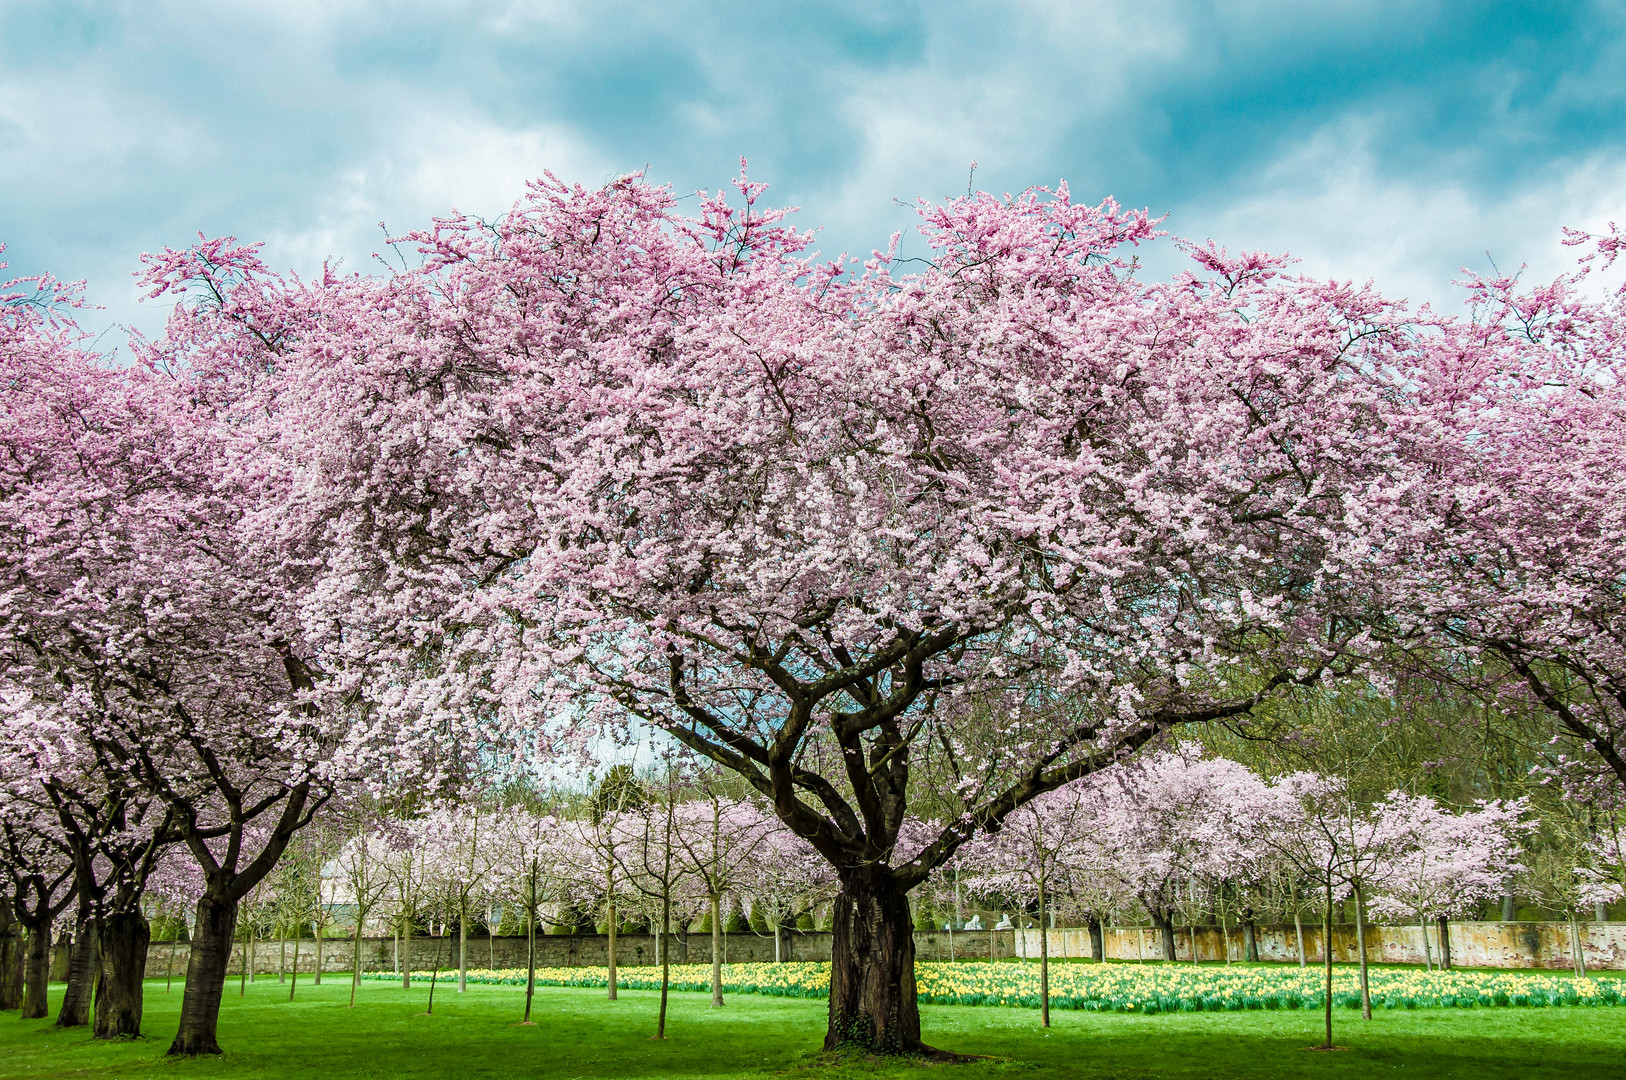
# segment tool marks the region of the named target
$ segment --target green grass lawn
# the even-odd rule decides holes
[[[1146,1017],[1111,1013],[1057,1012],[1050,1032],[1039,1029],[1036,1010],[932,1005],[922,1009],[926,1040],[939,1047],[1001,1059],[964,1066],[923,1066],[906,1062],[831,1061],[815,1053],[824,1029],[824,1001],[733,995],[723,1010],[710,1010],[704,993],[673,994],[667,1041],[652,1042],[657,993],[625,990],[617,1003],[605,1002],[601,989],[539,988],[532,1027],[516,1026],[523,1004],[522,988],[482,985],[461,996],[443,982],[436,992],[435,1016],[423,1016],[428,987],[363,983],[359,1007],[347,1010],[348,981],[342,976],[317,989],[302,981],[295,1003],[286,1002],[287,988],[263,977],[239,999],[235,980],[229,985],[218,1034],[227,1054],[217,1060],[169,1061],[162,1056],[174,1032],[181,989],[166,995],[162,980],[148,984],[144,1040],[99,1045],[84,1032],[59,1032],[48,1021],[20,1021],[15,1013],[0,1014],[0,1077],[146,1078],[257,1077],[292,1080],[364,1077],[449,1080],[604,1077],[875,1077],[923,1074],[971,1078],[1023,1073],[1046,1077],[1147,1078],[1417,1076],[1494,1080],[1537,1077],[1626,1078],[1626,1008],[1564,1008],[1380,1011],[1370,1024],[1344,1009],[1334,1015],[1342,1051],[1328,1054],[1304,1049],[1319,1041],[1319,1013],[1305,1012],[1173,1013]]]

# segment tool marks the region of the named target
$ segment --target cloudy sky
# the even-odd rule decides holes
[[[103,2],[0,0],[0,236],[13,272],[89,279],[93,325],[155,326],[162,314],[136,302],[129,275],[140,252],[185,243],[199,231],[265,241],[271,264],[310,272],[328,258],[364,270],[383,233],[405,231],[451,209],[498,214],[543,170],[590,185],[641,167],[681,192],[726,184],[743,155],[778,203],[798,205],[825,252],[866,252],[909,221],[901,202],[965,191],[972,160],[978,186],[999,192],[1067,179],[1077,199],[1108,196],[1167,215],[1170,231],[1229,245],[1294,251],[1312,274],[1377,279],[1391,294],[1447,302],[1458,267],[1526,264],[1547,275],[1564,265],[1558,227],[1626,219],[1626,2],[1510,3],[1217,0],[1213,2],[843,2],[412,2]]]

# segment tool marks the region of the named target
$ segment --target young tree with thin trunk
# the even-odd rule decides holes
[[[688,779],[688,771],[668,761],[661,773],[646,784],[646,798],[643,804],[624,818],[629,833],[627,842],[619,846],[625,880],[659,911],[657,945],[661,970],[661,982],[655,1040],[665,1040],[670,977],[670,953],[674,899],[684,886],[692,884],[689,871],[678,856],[679,810]]]
[[[711,933],[711,1008],[723,1007],[722,971],[724,932],[723,898],[741,885],[756,853],[771,834],[763,814],[754,804],[725,797],[715,776],[700,777],[698,796],[684,801],[677,811],[675,835],[679,865],[704,894]]]
[[[334,859],[333,900],[350,905],[354,913],[352,940],[352,974],[348,1006],[353,1007],[360,983],[362,966],[361,943],[369,917],[384,899],[392,881],[387,872],[389,842],[379,824],[364,819],[358,832],[343,843]]]
[[[502,810],[496,815],[503,825],[497,833],[497,846],[493,868],[493,890],[508,904],[516,904],[524,914],[524,924],[527,943],[527,971],[524,1012],[520,1023],[530,1024],[535,984],[537,922],[541,905],[564,894],[572,869],[572,855],[562,841],[567,824],[529,807],[517,806]]]

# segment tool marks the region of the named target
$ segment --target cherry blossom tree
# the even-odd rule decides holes
[[[775,963],[783,961],[785,936],[799,917],[833,898],[837,884],[833,870],[814,848],[776,819],[764,819],[767,836],[752,851],[738,888],[749,901],[753,911],[767,921],[773,934]]]
[[[1421,342],[1416,375],[1420,404],[1438,435],[1414,445],[1429,467],[1429,481],[1408,494],[1404,526],[1388,530],[1392,556],[1374,562],[1389,569],[1374,585],[1390,638],[1443,681],[1502,698],[1504,707],[1539,706],[1551,716],[1593,788],[1626,786],[1626,563],[1618,539],[1626,520],[1619,476],[1626,417],[1626,288],[1602,289],[1601,275],[1622,252],[1623,235],[1613,224],[1606,236],[1571,231],[1567,242],[1586,249],[1577,271],[1529,288],[1516,274],[1467,278],[1472,317],[1444,324]]]
[[[1375,866],[1370,882],[1375,890],[1370,903],[1374,912],[1400,918],[1417,918],[1422,934],[1426,965],[1433,966],[1427,921],[1438,922],[1441,966],[1449,968],[1449,919],[1503,893],[1510,879],[1521,871],[1521,839],[1528,830],[1522,820],[1528,808],[1524,802],[1481,802],[1476,808],[1453,814],[1431,797],[1397,792],[1392,793],[1372,810],[1395,840],[1385,858]]]
[[[743,777],[839,874],[829,1042],[920,1050],[907,895],[972,835],[1039,795],[1099,769],[1181,724],[1241,716],[1286,687],[1319,678],[1360,630],[1338,616],[1340,566],[1365,554],[1358,504],[1385,497],[1395,459],[1385,408],[1408,384],[1389,375],[1405,342],[1403,314],[1367,290],[1281,277],[1277,260],[1194,247],[1195,271],[1164,285],[1141,284],[1121,250],[1157,233],[1146,214],[1073,204],[1065,188],[921,206],[929,265],[915,273],[879,254],[862,268],[810,260],[807,243],[741,179],[741,206],[707,195],[695,220],[676,216],[670,194],[630,176],[593,192],[544,181],[497,223],[451,218],[416,236],[426,263],[393,285],[390,306],[341,347],[310,346],[304,381],[309,497],[329,524],[331,566],[352,587],[318,597],[356,642],[353,666],[417,671],[413,707],[478,711],[513,729],[586,739],[637,718]],[[898,847],[915,765],[940,752],[954,775],[955,812],[918,851]],[[967,716],[1000,715],[997,740],[980,742]]]
[[[527,977],[523,1023],[530,1024],[535,982],[535,947],[536,927],[540,906],[548,900],[563,894],[567,887],[567,861],[560,839],[563,823],[552,816],[536,813],[524,808],[514,808],[503,812],[504,826],[498,834],[498,847],[495,854],[493,886],[506,903],[515,902],[524,913],[527,942]]]
[[[1323,891],[1324,1039],[1322,1049],[1333,1049],[1333,1013],[1332,923],[1334,895],[1343,895],[1348,882],[1340,873],[1343,863],[1343,814],[1348,804],[1342,782],[1303,770],[1278,777],[1268,788],[1272,807],[1265,839],[1278,855],[1305,877],[1315,881]]]
[[[1086,842],[1086,834],[1105,825],[1091,814],[1092,806],[1077,783],[1047,793],[1025,804],[1004,820],[998,833],[981,841],[973,840],[962,849],[963,859],[977,871],[984,884],[1024,902],[1030,900],[1036,904],[1040,945],[1040,987],[1041,1027],[1050,1027],[1049,958],[1049,923],[1058,879],[1064,881],[1075,862],[1074,850]]]
[[[761,810],[751,802],[731,799],[718,789],[714,778],[707,777],[701,782],[702,796],[685,800],[677,810],[674,834],[679,865],[704,894],[711,931],[711,1007],[723,1007],[721,968],[724,950],[723,897],[744,884],[759,852],[772,833]]]
[[[75,869],[72,855],[63,841],[54,818],[27,802],[14,799],[9,789],[0,791],[0,869],[5,873],[6,904],[27,935],[23,986],[20,1004],[21,1019],[44,1019],[48,1009],[49,950],[54,920],[75,900]]]

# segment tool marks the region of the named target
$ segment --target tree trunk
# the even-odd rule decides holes
[[[1048,960],[1048,932],[1045,887],[1041,879],[1038,891],[1039,911],[1040,953],[1041,1027],[1050,1028],[1050,1004]]]
[[[1419,925],[1422,937],[1422,943],[1425,962],[1425,968],[1428,972],[1433,970],[1432,951],[1426,917],[1419,913]]]
[[[1512,922],[1516,920],[1517,913],[1516,900],[1514,894],[1510,893],[1503,894],[1501,902],[1501,913],[1502,921]]]
[[[358,909],[357,917],[353,935],[353,966],[352,979],[350,989],[349,1006],[353,1009],[360,980],[360,974],[362,966],[361,953],[361,940],[362,924],[366,916],[365,909]]]
[[[297,975],[301,938],[297,935],[294,939],[294,958],[293,981],[290,985],[289,996],[288,1000],[292,1003],[297,985]]]
[[[26,948],[22,933],[22,925],[14,919],[11,903],[4,896],[0,896],[0,1011],[7,1011],[20,1008],[23,994],[23,972]]]
[[[151,935],[149,922],[137,906],[134,910],[112,912],[102,917],[100,929],[100,960],[96,984],[93,1033],[97,1039],[139,1038],[143,1008],[143,986]]]
[[[1104,962],[1104,930],[1102,922],[1098,917],[1091,915],[1086,919],[1090,938],[1092,958],[1097,962]]]
[[[1576,976],[1582,978],[1586,977],[1586,970],[1583,943],[1575,913],[1573,909],[1568,912],[1569,924],[1572,936],[1573,950],[1573,965]]]
[[[1172,921],[1172,917],[1168,912],[1161,910],[1152,911],[1152,918],[1160,933],[1164,962],[1174,962],[1176,958],[1175,941]]]
[[[1594,910],[1593,914],[1595,922],[1604,922],[1608,921],[1608,915],[1607,904],[1601,902],[1594,904]]]
[[[467,961],[466,904],[459,912],[458,925],[458,994],[466,993],[467,981]]]
[[[403,990],[410,990],[411,982],[411,966],[410,957],[411,925],[410,918],[404,918],[400,933],[398,952],[398,961]]]
[[[1244,912],[1241,924],[1243,933],[1244,951],[1244,962],[1253,963],[1259,963],[1259,957],[1256,925],[1254,919],[1254,913],[1251,909]]]
[[[607,1000],[618,1000],[617,942],[617,909],[613,899],[609,899],[607,903],[608,924],[607,955]]]
[[[1369,982],[1369,969],[1365,935],[1364,931],[1365,917],[1364,899],[1362,887],[1358,882],[1354,887],[1355,903],[1355,913],[1361,996],[1361,1003],[1363,1019],[1372,1020]]]
[[[286,925],[279,923],[278,929],[279,937],[279,983],[286,983],[287,957],[286,953],[287,931]],[[297,951],[298,945],[296,936],[296,965],[297,963]]]
[[[48,990],[51,955],[51,927],[48,921],[42,924],[28,927],[26,958],[21,1014],[21,1019],[42,1019],[48,1015]]]
[[[522,1023],[529,1024],[534,993],[535,979],[535,914],[536,904],[534,894],[528,906],[527,917],[527,973],[525,1007]]]
[[[850,1044],[883,1053],[916,1053],[928,1050],[921,1039],[914,965],[913,927],[907,896],[884,871],[852,871],[844,881],[834,903],[831,983],[826,1050]]]
[[[662,895],[662,915],[660,948],[662,972],[656,1039],[664,1041],[669,995],[671,907],[670,876],[671,850],[669,839],[666,849],[665,872],[668,876],[663,880]]]
[[[324,931],[322,926],[318,923],[313,923],[313,930],[315,937],[316,952],[312,983],[313,986],[319,986],[321,982],[323,959]]]
[[[219,1012],[234,939],[238,912],[238,904],[206,894],[197,902],[195,928],[191,945],[178,1030],[168,1054],[172,1056],[192,1056],[221,1053],[217,1038]]]
[[[1442,970],[1452,970],[1452,958],[1449,931],[1449,917],[1442,915],[1437,918],[1439,941],[1439,963]]]
[[[89,1025],[91,1002],[99,960],[99,932],[95,918],[82,917],[76,926],[71,952],[67,985],[56,1022],[56,1027],[65,1028]]]
[[[720,910],[720,896],[713,894],[709,899],[711,919],[712,947],[711,972],[711,1008],[722,1007],[724,1003],[722,989],[721,973],[722,957],[722,924]]]
[[[1333,905],[1331,876],[1326,879],[1326,902],[1323,932],[1324,976],[1324,1002],[1325,1040],[1322,1049],[1333,1050],[1333,971],[1332,946]]]

